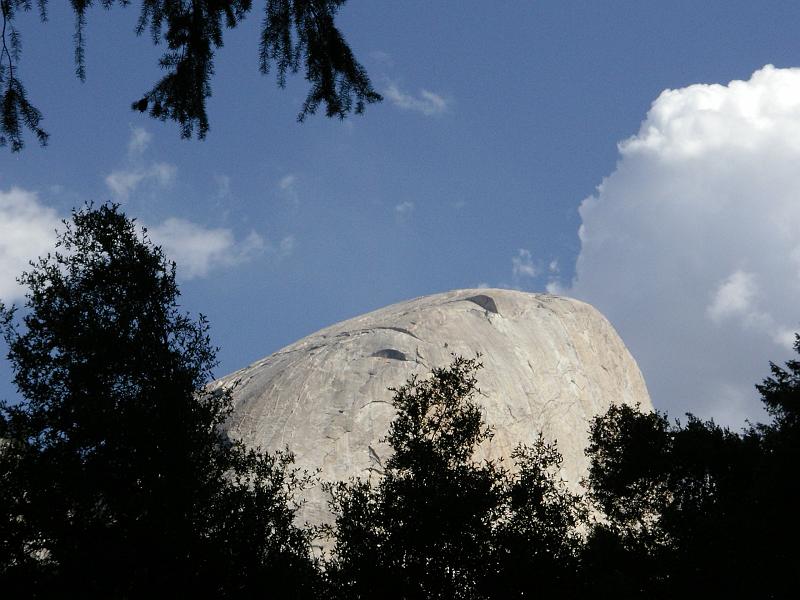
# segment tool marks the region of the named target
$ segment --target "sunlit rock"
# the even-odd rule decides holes
[[[562,477],[575,485],[586,472],[585,448],[589,420],[615,403],[640,404],[646,410],[652,409],[646,387],[636,363],[608,321],[594,308],[583,302],[557,296],[496,289],[451,291],[399,303],[337,324],[313,334],[219,381],[219,386],[238,382],[233,393],[235,408],[228,424],[230,433],[249,445],[271,450],[288,448],[295,453],[297,466],[310,470],[320,469],[323,480],[378,477],[391,449],[382,441],[393,416],[390,387],[400,387],[413,373],[423,377],[433,368],[449,365],[454,354],[472,358],[479,352],[484,368],[478,372],[481,406],[495,436],[481,447],[476,458],[507,459],[517,443],[532,443],[542,430],[547,440],[556,440],[564,458]],[[325,499],[319,487],[309,490],[301,517],[312,523],[330,521]]]

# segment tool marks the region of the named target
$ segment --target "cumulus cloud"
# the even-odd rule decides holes
[[[426,116],[433,116],[446,112],[449,106],[449,102],[445,98],[438,94],[425,89],[421,89],[418,95],[412,95],[400,89],[396,83],[389,82],[383,93],[387,99],[400,109],[418,112]]]
[[[185,279],[192,279],[206,276],[214,269],[234,266],[250,260],[265,252],[267,245],[263,237],[253,231],[242,240],[237,241],[232,230],[225,228],[209,228],[190,221],[176,218],[169,218],[157,226],[148,228],[148,232],[152,240],[163,248],[168,257],[176,262],[179,275]]]
[[[24,296],[25,291],[16,281],[16,277],[29,268],[29,261],[52,250],[55,240],[55,230],[62,223],[55,210],[45,206],[40,202],[36,193],[13,187],[7,191],[0,190],[0,300],[7,303],[19,300]]]
[[[758,292],[755,282],[755,274],[737,270],[722,282],[714,293],[713,298],[707,309],[708,313],[712,320],[718,323],[728,318],[758,314],[754,310],[754,300]]]
[[[765,66],[746,81],[733,81],[726,85],[700,84],[663,92],[652,105],[637,134],[619,144],[618,166],[581,205],[580,249],[574,281],[566,292],[591,302],[614,323],[641,366],[656,405],[677,415],[687,410],[731,424],[741,424],[744,418],[764,418],[753,385],[768,375],[768,360],[780,362],[791,356],[789,349],[794,332],[800,327],[800,151],[800,70]]]
[[[771,337],[775,343],[784,347],[788,350],[792,349],[794,338],[793,332],[785,326],[780,325],[770,312],[762,309],[761,290],[756,281],[757,277],[754,273],[748,273],[740,270],[736,270],[720,284],[714,293],[711,301],[707,308],[707,313],[713,322],[719,325],[729,323],[754,330]]]

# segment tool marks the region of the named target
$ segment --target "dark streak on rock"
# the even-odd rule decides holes
[[[382,349],[373,353],[369,356],[374,357],[390,359],[394,360],[407,361],[406,355],[402,352],[398,350],[389,348],[390,349]]]
[[[497,308],[495,301],[488,295],[482,294],[463,299],[466,301],[472,302],[489,312],[497,314],[500,314]]]
[[[422,341],[420,338],[410,331],[404,328],[391,326],[376,326],[370,328],[341,332],[336,335],[336,337],[350,337],[354,335],[361,335],[369,333],[373,331],[382,330],[389,330],[408,335],[418,340]]]
[[[375,329],[386,330],[392,330],[403,334],[408,335],[420,341],[420,338],[410,331],[404,328],[399,327],[387,326],[382,326],[380,327],[375,327]]]

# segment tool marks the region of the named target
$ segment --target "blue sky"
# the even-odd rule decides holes
[[[211,129],[205,141],[179,139],[178,127],[131,112],[128,106],[155,82],[160,49],[133,35],[137,7],[89,12],[85,84],[74,78],[71,13],[60,3],[51,3],[49,23],[41,24],[33,13],[18,19],[24,45],[20,73],[31,99],[43,112],[51,144],[40,149],[32,138],[20,154],[0,153],[0,294],[6,301],[20,300],[12,279],[25,255],[46,252],[53,223],[86,200],[116,200],[148,227],[177,261],[185,308],[208,315],[221,362],[217,375],[228,373],[326,325],[396,301],[455,288],[485,286],[555,291],[590,301],[609,317],[640,363],[656,406],[677,416],[688,410],[732,424],[761,416],[753,385],[768,373],[768,360],[783,361],[800,320],[796,308],[800,285],[800,168],[800,71],[800,4],[793,2],[651,2],[647,1],[439,2],[350,0],[340,13],[340,27],[386,101],[342,122],[315,115],[302,124],[295,122],[307,89],[302,76],[291,78],[283,91],[257,70],[259,3],[242,28],[227,32],[225,47],[218,53],[209,110]],[[0,393],[9,398],[8,365],[2,364]]]

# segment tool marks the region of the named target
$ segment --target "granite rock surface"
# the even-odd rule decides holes
[[[494,437],[480,448],[476,458],[505,459],[509,467],[511,450],[519,443],[532,443],[541,431],[547,440],[556,441],[564,459],[561,477],[575,485],[586,472],[585,449],[589,420],[615,403],[640,404],[644,410],[652,409],[645,383],[634,359],[608,321],[591,305],[564,297],[498,289],[474,289],[446,292],[400,303],[324,328],[213,384],[233,387],[234,410],[227,424],[230,434],[249,445],[271,450],[288,448],[295,453],[296,465],[310,471],[320,469],[320,478],[330,481],[378,477],[391,450],[382,440],[394,415],[389,388],[401,386],[413,373],[423,377],[433,368],[450,364],[453,353],[472,358],[479,352],[484,368],[477,373],[485,419],[494,431]],[[307,491],[301,518],[313,524],[331,521],[324,494],[318,486]]]

